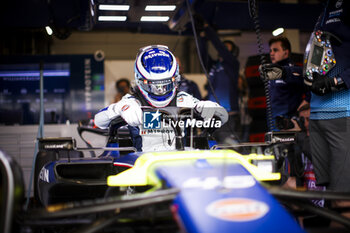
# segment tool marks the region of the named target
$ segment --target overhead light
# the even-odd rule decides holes
[[[279,28],[275,29],[272,33],[273,36],[277,36],[283,33],[284,32],[284,28]]]
[[[53,33],[53,31],[50,26],[47,26],[45,27],[47,34],[51,36]]]
[[[129,5],[99,5],[99,10],[107,10],[114,11],[112,10],[117,11],[128,11],[130,7]]]
[[[147,5],[145,9],[145,11],[174,11],[176,9],[176,5]]]
[[[165,22],[169,20],[169,16],[142,16],[140,20],[141,21],[146,21],[151,22],[149,21],[156,22]]]
[[[98,21],[126,21],[127,17],[128,16],[99,16],[98,19]]]

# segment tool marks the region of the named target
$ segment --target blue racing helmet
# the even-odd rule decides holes
[[[180,79],[178,63],[177,62],[174,55],[169,51],[167,46],[159,45],[150,45],[152,46],[142,47],[136,57],[135,66],[135,78],[136,84],[148,103],[155,107],[164,107],[168,105],[175,96],[178,83]]]

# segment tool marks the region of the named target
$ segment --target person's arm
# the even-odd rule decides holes
[[[215,48],[218,52],[221,58],[225,61],[232,64],[234,61],[235,60],[233,55],[232,54],[221,41],[217,34],[210,26],[206,25],[205,26],[205,32],[206,36],[211,42]]]
[[[96,114],[94,119],[95,123],[99,128],[105,129],[109,127],[110,122],[114,119],[119,116],[123,118],[126,123],[131,126],[137,126],[142,124],[142,114],[141,105],[136,99],[136,98],[128,94],[122,98],[122,100],[117,103],[112,104],[106,108],[102,109],[99,113]]]
[[[205,37],[205,33],[204,31],[200,33],[199,40],[199,49],[202,60],[206,69],[209,70],[212,66],[214,63],[213,59],[210,56],[207,49],[207,38]]]
[[[303,73],[303,68],[299,66],[284,66],[284,77],[282,78],[286,83],[294,85],[292,84],[294,84],[299,86],[304,89],[304,99],[300,106],[299,107],[303,105],[306,102],[310,103],[311,97],[311,93],[308,87],[304,84]]]
[[[311,90],[314,94],[322,96],[331,92],[335,90],[333,89],[340,91],[338,90],[348,89],[349,87],[349,74],[350,68],[347,68],[342,72],[338,75],[336,77],[328,78],[315,72],[313,74],[313,80],[311,88]]]
[[[237,87],[238,83],[239,67],[239,62],[237,59],[227,48],[221,41],[217,34],[210,26],[206,25],[205,26],[205,32],[207,37],[211,42],[218,52],[220,57],[223,59],[223,65],[225,72],[230,78],[231,85],[230,104],[231,108],[234,112],[238,110],[238,100]]]
[[[285,70],[284,77],[281,78],[287,83],[290,84],[299,84],[303,85],[304,81],[302,74],[303,74],[303,68],[299,66],[283,66],[284,72]]]
[[[234,112],[239,111],[239,106],[238,102],[239,102],[238,98],[239,98],[238,90],[238,86],[239,68],[240,64],[238,60],[235,59],[232,65],[232,66],[229,67],[225,65],[225,71],[230,77],[230,87],[231,85],[230,92],[230,103],[231,111]]]
[[[104,129],[108,128],[111,121],[118,116],[114,111],[114,106],[117,104],[111,104],[111,105],[105,108],[100,110],[95,116],[94,118],[94,122],[96,126],[102,129]]]

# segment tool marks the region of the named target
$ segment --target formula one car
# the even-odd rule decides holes
[[[63,202],[105,197],[107,191],[111,189],[107,183],[108,177],[118,174],[127,169],[136,166],[135,162],[138,158],[141,162],[145,157],[149,160],[148,156],[153,156],[160,153],[160,158],[166,158],[167,153],[176,153],[172,156],[178,160],[182,157],[194,159],[200,159],[199,154],[207,154],[214,158],[222,159],[227,157],[227,167],[230,163],[230,156],[234,156],[241,159],[241,163],[245,162],[246,169],[250,169],[250,173],[258,173],[254,176],[260,180],[279,180],[280,176],[278,173],[271,175],[263,170],[255,169],[250,167],[266,167],[270,172],[274,172],[275,160],[274,156],[252,154],[247,156],[240,157],[238,153],[234,151],[225,153],[221,150],[209,150],[210,144],[213,149],[221,148],[211,140],[208,140],[208,127],[203,131],[201,135],[181,136],[182,133],[180,128],[174,124],[172,128],[175,136],[176,151],[164,151],[150,154],[139,152],[133,146],[133,140],[125,123],[121,118],[117,118],[111,124],[110,130],[103,130],[86,125],[81,122],[77,129],[79,133],[88,146],[88,150],[96,150],[83,136],[84,132],[92,132],[97,134],[104,135],[108,137],[107,145],[101,155],[96,156],[94,152],[90,158],[84,158],[82,152],[84,149],[76,148],[74,139],[70,138],[52,138],[40,139],[40,150],[37,156],[35,167],[34,183],[35,189],[35,198],[42,206]],[[190,120],[190,109],[172,107],[161,109],[162,116],[166,116],[167,120],[171,116],[181,116]],[[134,179],[146,178],[148,174],[135,174],[127,177],[122,184],[112,185],[115,186],[159,186],[153,183],[148,184],[144,182],[134,184]],[[188,146],[192,143],[192,147]],[[202,159],[206,159],[205,155]]]
[[[81,125],[77,128],[79,132],[89,131],[108,136],[107,148],[93,148],[89,143],[88,150],[105,150],[99,157],[83,158],[82,148],[76,148],[72,138],[41,139],[39,153],[36,160],[35,169],[35,207],[24,211],[20,206],[23,188],[20,184],[19,172],[4,173],[11,177],[7,190],[7,203],[4,209],[9,218],[3,218],[3,226],[8,230],[12,228],[13,232],[26,230],[30,232],[177,232],[230,232],[234,229],[239,232],[304,232],[285,203],[286,197],[296,199],[301,197],[300,193],[266,186],[266,182],[278,182],[282,176],[276,170],[277,157],[271,154],[271,147],[284,141],[291,142],[290,135],[271,134],[268,143],[231,145],[235,150],[226,148],[222,145],[209,146],[208,135],[189,135],[190,143],[186,143],[186,134],[175,128],[177,142],[175,151],[145,152],[138,152],[132,146],[132,140],[122,119],[116,119],[108,131]],[[18,166],[4,154],[0,153],[2,167],[18,171]],[[266,152],[262,154],[253,153],[244,155],[236,151],[243,146],[252,146]],[[296,201],[292,205],[299,205],[311,211],[313,207],[306,202]],[[348,220],[334,214],[332,218],[346,225],[350,225]],[[306,198],[321,197],[320,193],[315,193]],[[283,204],[282,206],[273,195],[279,197]],[[317,209],[322,216],[329,214]],[[168,114],[163,108],[162,113]],[[179,108],[179,115],[183,114]],[[192,149],[186,146],[193,145]]]

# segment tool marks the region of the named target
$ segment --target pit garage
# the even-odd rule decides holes
[[[322,101],[320,107],[327,105],[330,120],[339,119],[335,126],[325,123],[323,130],[313,132],[336,132],[343,151],[349,151],[346,136],[349,132],[348,63],[341,61],[349,59],[349,4],[341,0],[246,0],[163,0],[49,0],[5,0],[0,10],[0,128],[1,219],[0,232],[58,232],[303,232],[350,232],[349,193],[346,182],[339,181],[348,174],[334,172],[332,182],[324,181],[316,157],[312,157],[316,150],[309,132],[321,116],[315,101]],[[280,64],[274,46],[281,37],[288,39],[289,47],[281,44],[283,51],[288,50],[288,63]],[[325,26],[340,23],[345,25],[339,35],[317,29],[320,21]],[[141,114],[122,115],[134,106],[128,102],[120,106],[128,98],[137,98]],[[329,167],[346,165],[350,153],[342,153],[335,166],[329,159]],[[109,118],[106,128],[99,122],[98,114],[105,111]],[[319,141],[319,150],[325,150],[334,140]],[[277,85],[290,85],[281,93],[272,88],[272,82]],[[338,108],[331,100],[344,97],[343,105]],[[168,65],[172,74],[159,78]],[[299,84],[289,84],[289,76],[299,80]],[[330,18],[322,21],[319,17],[322,12]],[[319,81],[328,74],[332,81]],[[298,101],[298,108],[290,109],[294,101]],[[134,125],[136,115],[140,117],[139,125]],[[334,189],[333,182],[342,184]],[[288,114],[281,113],[282,109],[288,109]],[[294,95],[299,94],[301,99],[295,100]],[[189,105],[182,105],[191,97]],[[165,146],[157,146],[160,139]]]

